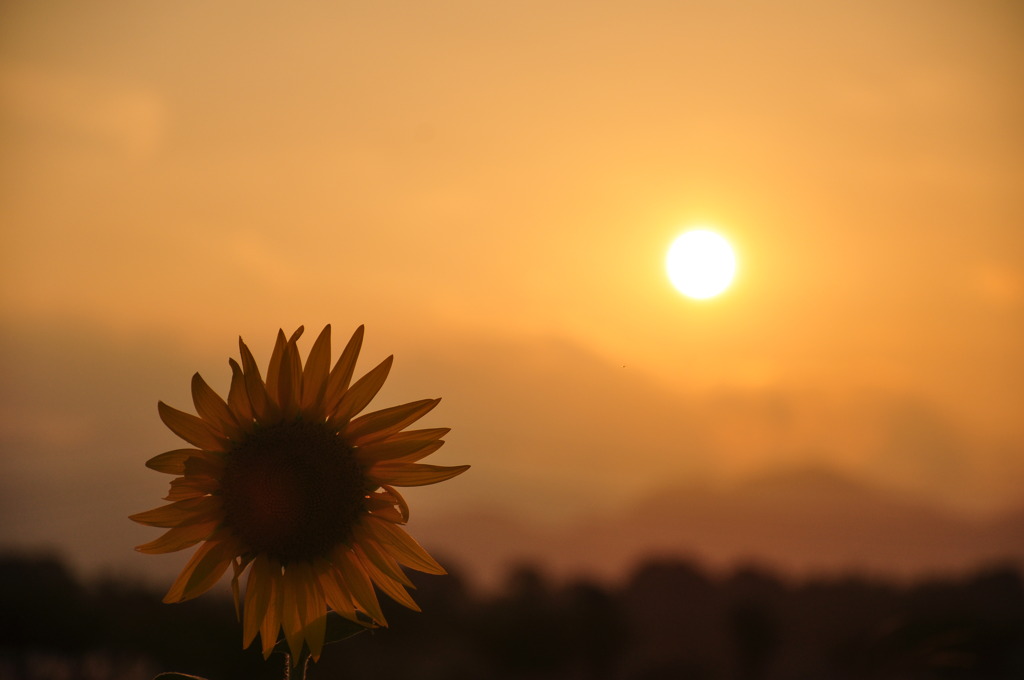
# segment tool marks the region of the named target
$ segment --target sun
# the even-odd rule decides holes
[[[666,259],[666,267],[669,278],[675,288],[685,296],[695,299],[706,299],[718,295],[727,289],[735,276],[736,266],[736,258],[733,249],[725,238],[716,232],[706,229],[695,229],[683,233],[671,244]]]

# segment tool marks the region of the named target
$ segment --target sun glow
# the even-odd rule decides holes
[[[736,259],[732,248],[726,239],[717,233],[706,229],[695,229],[682,234],[672,243],[666,258],[666,267],[669,278],[675,288],[688,297],[696,299],[707,299],[722,293],[732,282],[736,269]]]

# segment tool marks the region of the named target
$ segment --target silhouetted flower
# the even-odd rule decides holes
[[[177,435],[196,448],[168,451],[146,462],[150,468],[174,475],[166,505],[131,517],[135,522],[170,529],[163,536],[136,549],[146,553],[166,553],[202,543],[163,599],[165,603],[183,601],[204,593],[233,566],[232,587],[239,607],[239,577],[249,568],[242,612],[243,644],[248,647],[260,632],[264,657],[271,653],[282,628],[292,654],[298,658],[305,642],[313,659],[319,658],[324,642],[327,608],[363,625],[386,625],[373,585],[404,606],[419,610],[405,588],[412,585],[399,565],[439,575],[446,571],[400,527],[409,519],[409,508],[395,487],[426,485],[448,480],[470,466],[440,467],[416,462],[439,449],[449,428],[404,430],[438,404],[438,399],[425,399],[356,417],[381,389],[392,363],[391,356],[350,386],[364,330],[359,327],[331,370],[329,325],[316,340],[303,367],[296,344],[302,327],[288,340],[279,332],[264,382],[249,348],[240,340],[241,366],[231,358],[232,380],[226,402],[196,373],[191,386],[197,417],[159,403],[160,418]]]

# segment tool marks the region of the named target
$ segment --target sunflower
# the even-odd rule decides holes
[[[130,517],[138,523],[170,530],[136,550],[157,555],[200,545],[163,599],[169,603],[192,599],[209,589],[232,567],[232,589],[243,626],[243,646],[250,646],[259,632],[264,658],[274,649],[281,629],[294,658],[306,651],[316,661],[324,645],[327,609],[364,626],[387,626],[374,587],[404,606],[420,611],[406,589],[412,586],[401,566],[438,575],[446,571],[401,528],[409,518],[409,506],[395,487],[427,485],[447,480],[465,471],[469,466],[441,467],[417,462],[440,448],[448,428],[404,429],[435,407],[440,399],[425,399],[358,416],[382,387],[394,359],[389,357],[350,386],[364,331],[359,327],[331,369],[331,330],[328,324],[315,341],[303,367],[297,346],[301,327],[288,339],[279,331],[264,381],[249,348],[239,339],[241,364],[230,358],[232,377],[226,402],[196,373],[192,379],[192,395],[198,417],[158,403],[159,416],[171,431],[194,447],[166,452],[146,462],[151,469],[174,475],[166,505]],[[240,597],[239,580],[248,569],[244,598]]]

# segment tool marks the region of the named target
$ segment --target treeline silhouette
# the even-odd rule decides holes
[[[753,566],[716,577],[688,561],[666,559],[643,562],[623,583],[615,586],[585,581],[556,583],[535,567],[512,569],[503,588],[488,594],[473,593],[457,572],[441,578],[412,573],[423,614],[388,606],[389,629],[365,633],[327,647],[321,660],[310,672],[310,680],[488,680],[539,680],[812,679],[1024,678],[1024,588],[1019,570],[1009,566],[984,569],[968,577],[900,585],[860,576],[793,582]],[[175,605],[164,605],[152,586],[106,578],[83,584],[56,558],[9,555],[0,557],[0,678],[16,680],[147,679],[162,671],[178,671],[217,680],[282,678],[283,655],[265,662],[257,651],[240,649],[240,631],[230,599],[222,593]]]

